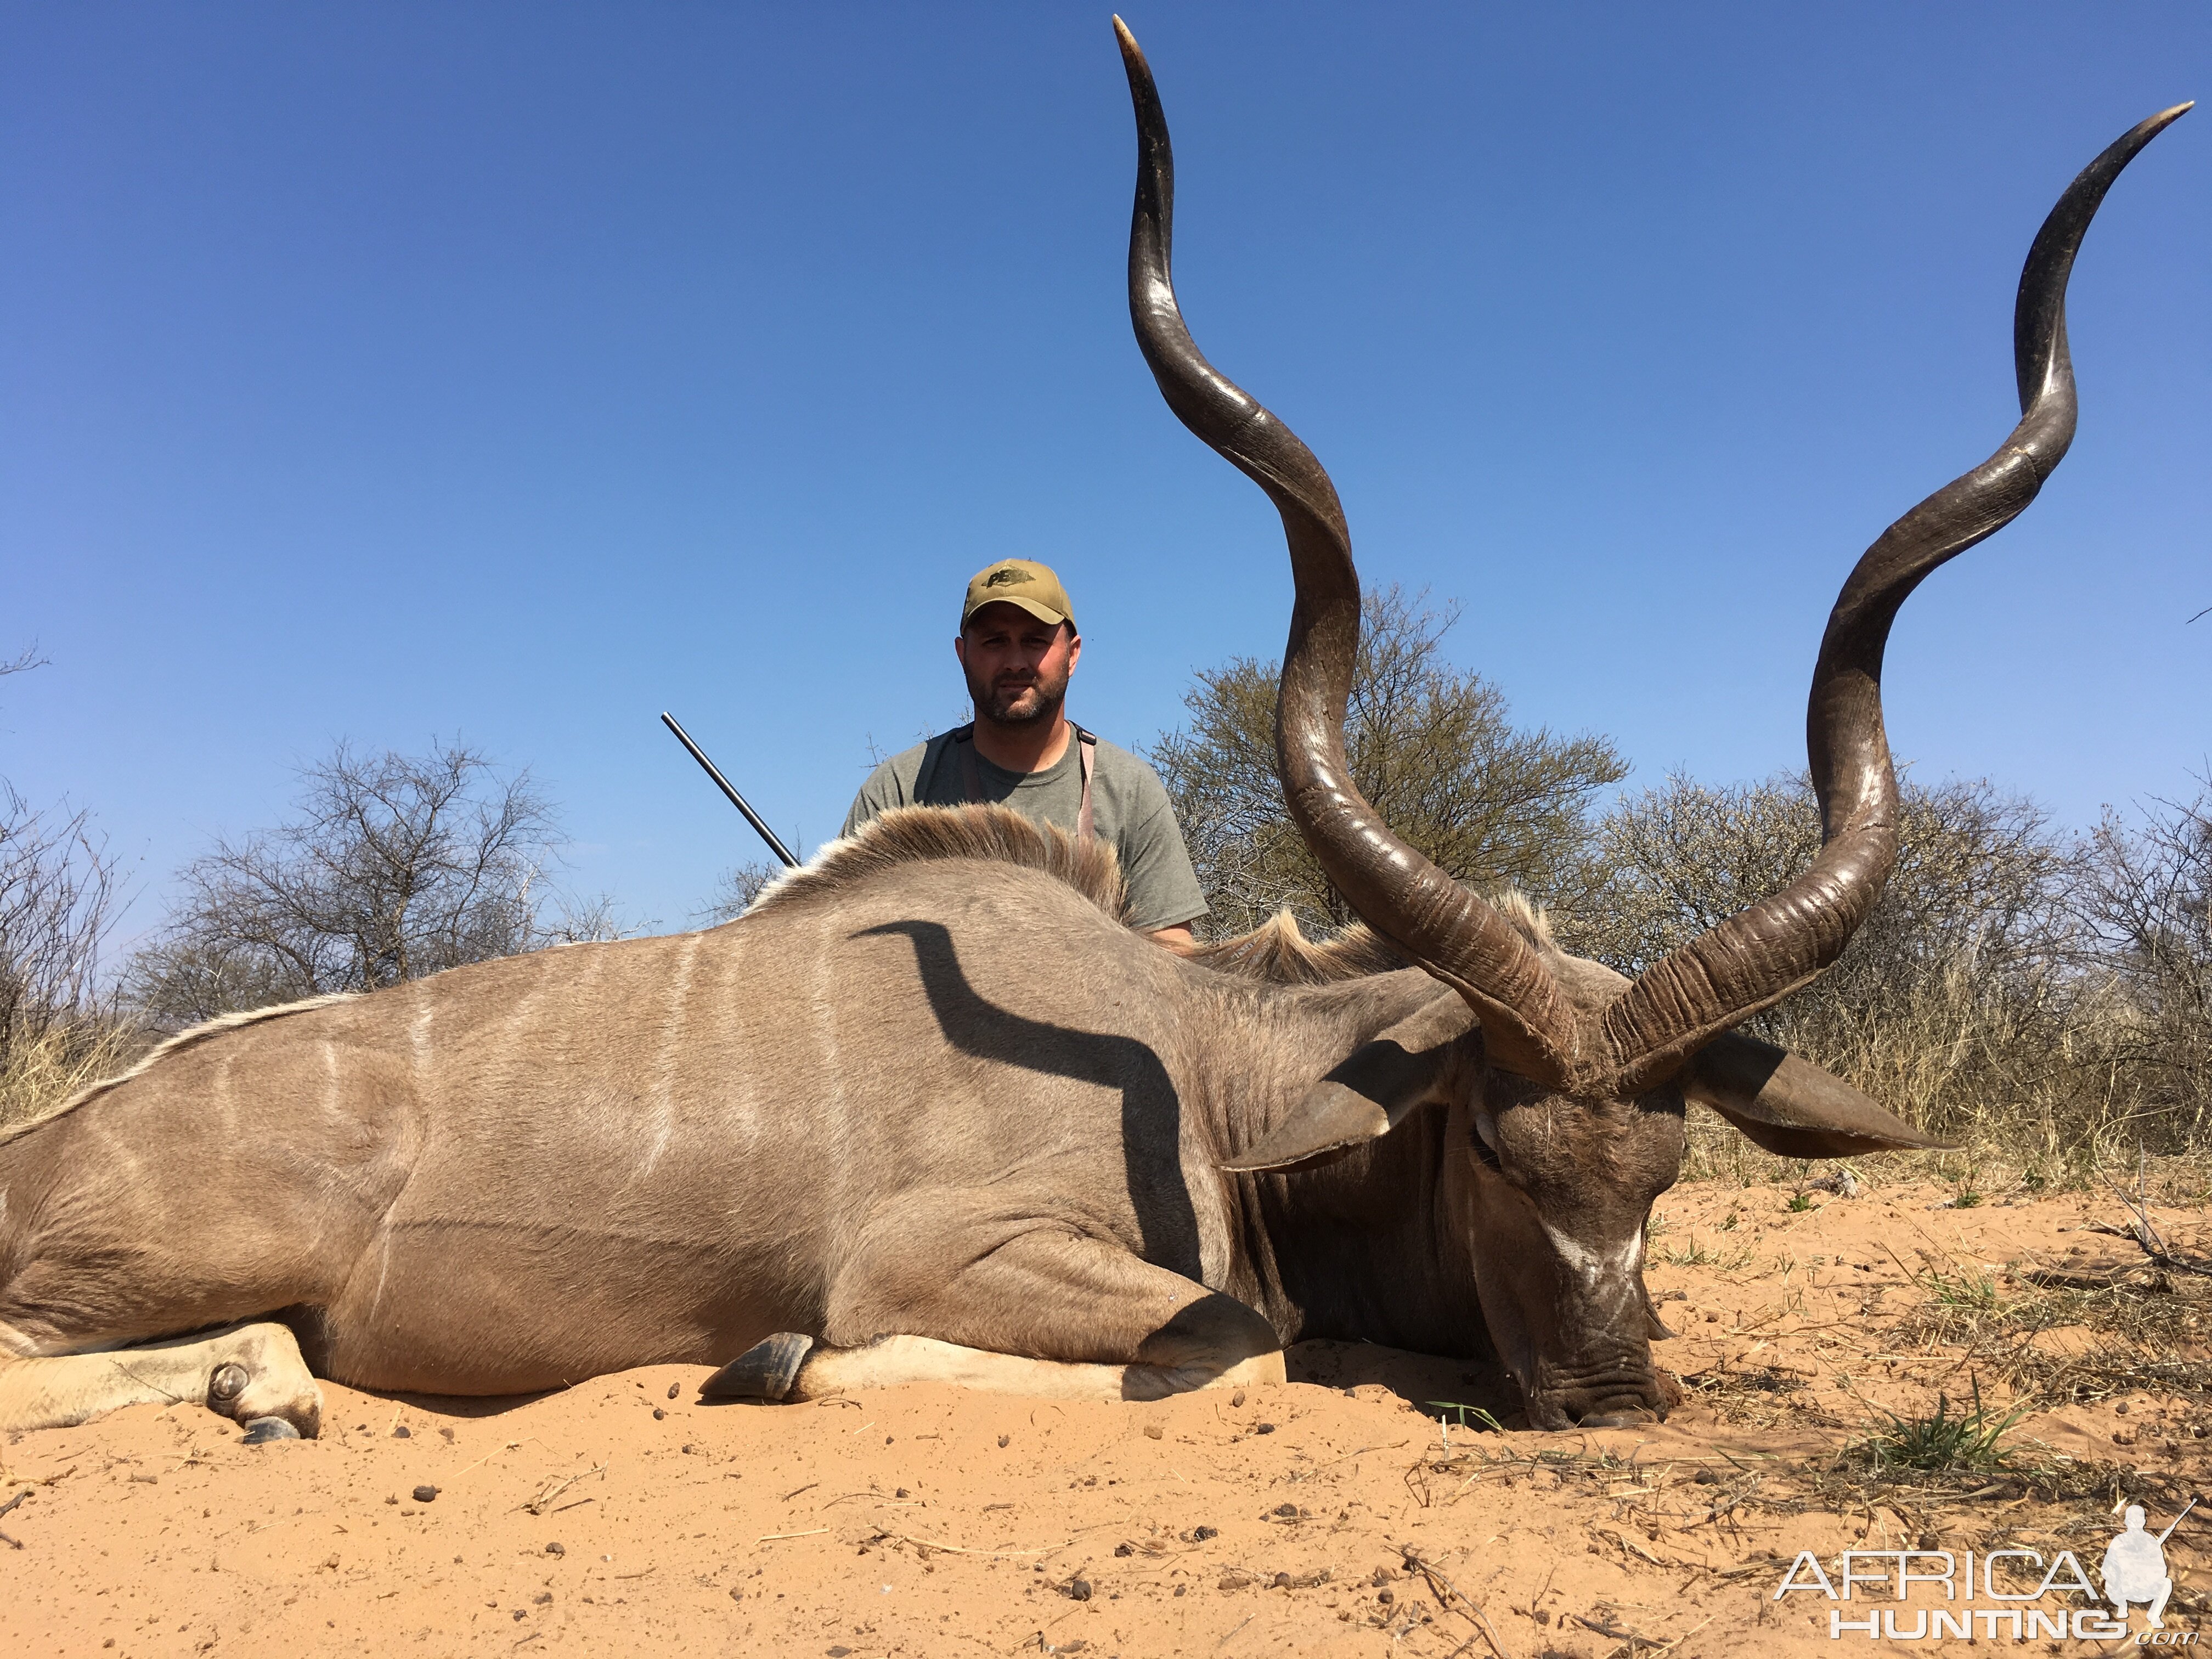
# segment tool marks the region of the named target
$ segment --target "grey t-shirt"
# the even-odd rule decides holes
[[[1092,782],[1093,833],[1115,848],[1129,897],[1131,927],[1146,932],[1178,926],[1206,915],[1207,908],[1164,786],[1151,768],[1136,756],[1102,739],[1097,744]],[[887,809],[909,805],[959,805],[967,800],[963,764],[949,734],[941,734],[882,762],[862,784],[842,830],[848,836]],[[975,758],[983,799],[1006,805],[1033,822],[1054,823],[1073,834],[1079,813],[1081,787],[1078,741],[1072,736],[1060,761],[1034,774],[1005,771],[978,754]]]

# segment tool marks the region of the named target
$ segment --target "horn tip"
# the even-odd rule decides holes
[[[1132,32],[1120,15],[1116,14],[1111,18],[1119,49],[1124,62],[1125,72],[1132,77],[1133,88],[1139,79],[1149,83],[1151,74],[1143,50]]]

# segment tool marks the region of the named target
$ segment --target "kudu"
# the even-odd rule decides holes
[[[0,1425],[69,1423],[131,1401],[190,1399],[251,1425],[253,1437],[316,1430],[319,1375],[372,1389],[489,1395],[540,1389],[643,1363],[717,1364],[708,1395],[787,1400],[918,1376],[1036,1391],[1140,1395],[1279,1371],[1283,1344],[1320,1334],[1505,1361],[1537,1425],[1619,1423],[1668,1403],[1650,1361],[1640,1241],[1652,1200],[1679,1173],[1686,1099],[1705,1102],[1775,1152],[1814,1158],[1936,1144],[1832,1076],[1731,1029],[1824,970],[1874,905],[1897,853],[1896,794],[1878,696],[1883,644],[1898,605],[1926,574],[2021,512],[2066,450],[2075,416],[2061,302],[2075,249],[2107,186],[2176,109],[2137,125],[2074,181],[2035,240],[2021,285],[2014,337],[2023,419],[1994,458],[1901,518],[1857,563],[1831,617],[1812,681],[1808,738],[1826,839],[1804,875],[1630,981],[1558,950],[1525,906],[1486,903],[1396,837],[1358,794],[1341,743],[1360,605],[1342,512],[1322,467],[1285,426],[1205,362],[1183,326],[1169,275],[1173,164],[1152,75],[1117,19],[1139,137],[1128,286],[1137,337],[1171,409],[1271,496],[1285,525],[1297,592],[1280,689],[1278,762],[1291,813],[1331,879],[1372,931],[1314,947],[1279,927],[1186,962],[1122,927],[1111,855],[991,808],[896,813],[785,878],[739,921],[702,933],[567,948],[460,969],[389,990],[248,1014],[188,1032],[0,1148]]]

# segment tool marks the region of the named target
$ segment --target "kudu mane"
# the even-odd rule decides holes
[[[920,862],[959,860],[1002,863],[1041,871],[1072,889],[1118,921],[1127,922],[1127,896],[1114,848],[1103,839],[1079,840],[1054,825],[1038,826],[1012,810],[996,805],[973,805],[954,808],[908,807],[887,811],[851,836],[830,842],[805,864],[790,870],[766,887],[741,919],[838,896],[891,868]]]
[[[1286,985],[1329,984],[1416,966],[1413,959],[1365,924],[1356,921],[1328,938],[1308,939],[1293,914],[1285,908],[1248,933],[1201,945],[1191,958],[1219,972],[1267,983]],[[1507,890],[1492,903],[1534,949],[1547,953],[1557,951],[1545,911],[1518,892]]]

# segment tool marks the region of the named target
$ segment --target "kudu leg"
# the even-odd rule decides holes
[[[235,1326],[217,1333],[98,1352],[43,1356],[20,1352],[29,1345],[9,1340],[13,1334],[0,1326],[0,1432],[73,1426],[129,1405],[190,1402],[246,1425],[248,1443],[318,1434],[322,1396],[290,1330],[281,1323],[258,1322]]]
[[[915,1336],[889,1336],[858,1348],[827,1348],[811,1345],[807,1339],[780,1335],[760,1345],[760,1358],[752,1350],[709,1380],[704,1391],[708,1398],[768,1399],[795,1403],[919,1381],[949,1383],[981,1391],[1066,1401],[1151,1400],[1179,1392],[1286,1380],[1284,1357],[1279,1350],[1253,1357],[1218,1371],[1132,1364],[1088,1364],[1034,1359]]]
[[[839,1277],[820,1341],[787,1333],[767,1340],[708,1380],[706,1396],[797,1401],[907,1381],[947,1381],[989,1390],[1067,1398],[1152,1399],[1225,1382],[1282,1379],[1279,1335],[1255,1310],[1112,1244],[1070,1231],[1064,1224],[1000,1223],[972,1229],[948,1228],[941,1212],[878,1217],[855,1263]]]

